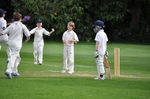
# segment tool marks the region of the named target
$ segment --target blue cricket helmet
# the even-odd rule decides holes
[[[3,14],[7,12],[8,11],[4,11],[4,10],[0,8],[0,14]]]
[[[104,22],[100,20],[96,20],[93,25],[96,26],[100,26],[101,28],[105,28],[105,26]]]

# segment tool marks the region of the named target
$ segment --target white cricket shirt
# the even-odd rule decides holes
[[[3,30],[3,28],[6,28],[7,23],[5,19],[2,17],[0,19],[0,34]],[[6,34],[1,36],[0,37],[0,41],[8,41],[8,35]]]
[[[72,30],[73,31],[68,31],[68,30],[64,32],[62,39],[64,41],[74,40],[79,41],[77,34]],[[73,41],[72,43],[67,44],[69,45],[74,45]]]
[[[25,25],[19,21],[16,21],[14,22],[8,27],[3,31],[2,30],[2,34],[9,34],[8,45],[12,47],[14,46],[15,47],[21,48],[22,46],[23,32],[27,38],[28,37],[30,36],[30,32],[29,31]]]
[[[43,28],[39,28],[37,27],[33,29],[29,32],[32,34],[34,34],[34,42],[43,42],[43,34],[46,35],[50,36],[49,30],[48,32],[47,30]]]
[[[100,55],[104,55],[106,51],[107,47],[107,43],[108,39],[106,33],[105,34],[104,30],[101,30],[96,34],[95,41],[99,42],[98,51]]]

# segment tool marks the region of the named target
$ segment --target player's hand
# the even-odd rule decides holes
[[[3,36],[5,34],[0,33],[0,36]]]
[[[63,41],[63,42],[66,46],[68,43],[67,41]]]
[[[1,37],[3,34],[0,34]]]
[[[71,43],[75,41],[74,40],[70,40],[67,42]]]
[[[55,30],[53,27],[51,30],[52,33],[56,31]]]
[[[94,54],[94,57],[97,58],[98,58],[99,54],[99,52],[97,50]]]
[[[108,57],[109,55],[108,51],[105,52],[105,57]]]

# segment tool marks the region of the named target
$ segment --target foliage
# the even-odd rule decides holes
[[[56,28],[56,31],[55,36],[52,37],[55,39],[60,39],[62,34],[66,29],[66,25],[68,21],[75,21],[76,24],[80,22],[80,19],[83,14],[83,8],[78,5],[78,2],[76,2],[73,0],[40,0],[23,0],[18,3],[13,3],[15,7],[15,8],[19,8],[21,7],[22,9],[15,9],[15,10],[20,12],[24,14],[25,15],[27,14],[31,16],[32,20],[30,22],[31,25],[33,25],[34,21],[39,18],[43,20],[44,22],[44,27],[45,27],[50,31],[51,26],[52,27]],[[16,2],[16,0],[13,0],[13,2]]]
[[[29,15],[32,17],[30,22],[27,24],[31,27],[33,27],[36,25],[33,25],[35,20],[39,18],[43,19],[45,25],[44,25],[49,31],[51,27],[53,27],[57,29],[56,33],[51,37],[54,39],[61,40],[62,33],[66,30],[66,25],[68,21],[74,21],[76,24],[76,28],[75,30],[78,34],[80,40],[89,41],[93,40],[95,36],[95,35],[92,30],[91,26],[94,21],[98,19],[100,19],[104,21],[106,25],[106,26],[105,30],[111,41],[120,41],[120,40],[144,42],[150,42],[149,37],[150,37],[150,33],[149,18],[148,16],[150,15],[149,11],[149,7],[150,3],[149,0],[12,0],[12,4],[13,6],[15,11],[19,11],[25,15]]]

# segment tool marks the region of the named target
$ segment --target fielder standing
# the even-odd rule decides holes
[[[0,8],[0,33],[4,30],[6,29],[7,23],[5,19],[4,20],[5,16],[6,11],[4,11],[4,10]],[[8,35],[6,34],[2,36],[0,36],[0,51],[1,49],[1,45],[5,45],[4,44],[6,45],[8,40]],[[9,58],[9,53],[7,49],[7,54]]]
[[[104,62],[103,64],[104,60],[104,56],[106,52],[107,47],[107,43],[108,39],[106,33],[104,32],[104,28],[105,26],[103,21],[99,20],[97,20],[96,22],[95,20],[93,27],[94,25],[93,29],[95,33],[97,33],[95,38],[96,44],[96,55],[95,53],[96,58],[96,62],[97,66],[98,74],[97,78],[94,79],[97,79],[104,80],[105,79],[105,75]]]
[[[2,32],[1,36],[2,35],[9,34],[8,45],[10,55],[10,59],[7,65],[7,68],[5,74],[10,80],[12,77],[13,76],[19,76],[20,74],[18,72],[18,66],[21,60],[20,55],[20,51],[22,47],[22,43],[23,35],[24,33],[28,40],[30,37],[30,33],[26,26],[22,23],[21,24],[22,19],[22,15],[20,13],[16,12],[13,15],[14,22],[7,28],[3,31]]]
[[[63,73],[68,72],[70,74],[74,73],[74,43],[79,41],[78,37],[74,31],[73,31],[75,28],[75,23],[71,21],[69,23],[68,21],[67,28],[68,30],[64,32],[62,39],[64,44],[64,66],[62,71],[61,72]]]
[[[42,65],[43,59],[43,51],[44,45],[43,34],[46,35],[50,36],[55,30],[54,31],[53,27],[51,32],[49,32],[44,28],[42,28],[42,24],[43,26],[42,21],[43,20],[38,19],[36,22],[37,27],[31,30],[30,33],[33,34],[34,34],[34,44],[33,42],[34,50],[33,54],[34,56],[34,64],[38,64]]]

